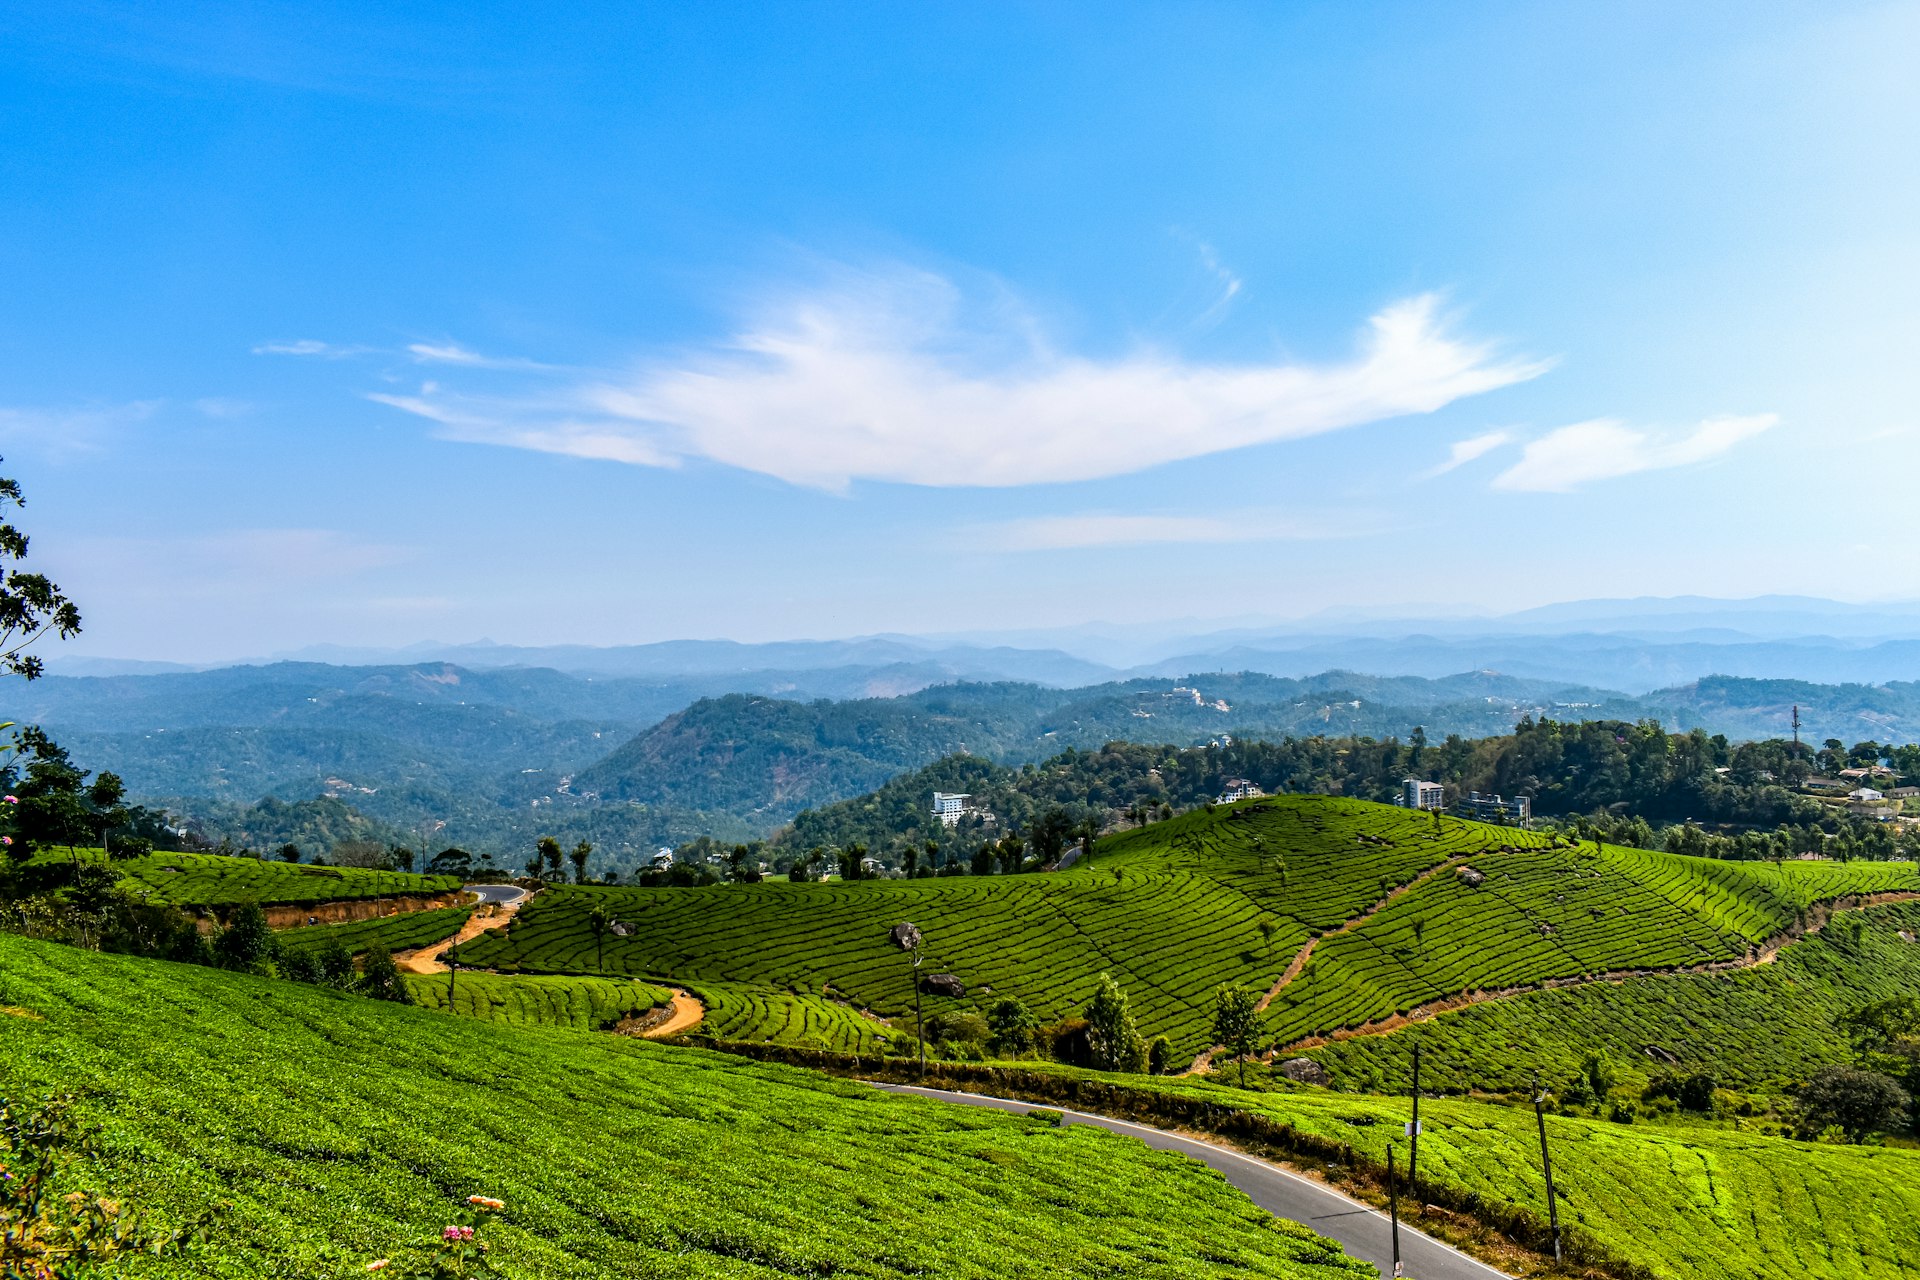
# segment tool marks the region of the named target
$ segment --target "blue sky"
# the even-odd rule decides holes
[[[478,6],[15,6],[0,23],[0,452],[28,490],[35,556],[83,605],[89,628],[71,651],[185,660],[420,639],[616,643],[702,635],[750,639],[1310,613],[1407,604],[1498,610],[1600,595],[1802,593],[1860,600],[1920,597],[1920,555],[1899,524],[1916,471],[1920,271],[1920,5],[924,5]]]

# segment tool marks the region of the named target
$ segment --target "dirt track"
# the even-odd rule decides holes
[[[1891,891],[1861,895],[1849,895],[1810,906],[1805,928],[1790,928],[1764,939],[1740,958],[1672,968],[1639,968],[1557,978],[1514,987],[1468,991],[1418,1005],[1401,1014],[1323,1035],[1305,1037],[1273,1050],[1275,1058],[1322,1046],[1330,1041],[1390,1033],[1411,1024],[1475,1004],[1539,991],[1599,984],[1618,984],[1634,977],[1715,974],[1738,971],[1772,963],[1786,944],[1820,932],[1836,912],[1899,902],[1920,901],[1920,891]]]
[[[396,954],[394,958],[400,971],[418,974],[435,974],[448,972],[448,967],[440,958],[449,948],[466,942],[487,931],[506,927],[522,904],[530,898],[523,898],[507,904],[484,903],[477,907],[474,913],[454,936],[426,947]]]
[[[671,1014],[664,1022],[641,1033],[644,1038],[661,1039],[680,1034],[695,1027],[705,1018],[706,1010],[700,1001],[685,991],[675,988]]]

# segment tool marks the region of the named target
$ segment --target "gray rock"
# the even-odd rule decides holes
[[[964,984],[956,975],[949,973],[927,975],[922,981],[922,990],[928,993],[956,998],[964,996],[966,989]]]
[[[1324,1068],[1314,1059],[1299,1057],[1280,1062],[1278,1069],[1281,1074],[1297,1082],[1319,1085],[1327,1085],[1330,1081],[1330,1077]]]
[[[1479,887],[1485,880],[1484,874],[1469,866],[1463,866],[1457,869],[1456,874],[1460,881],[1471,888]]]

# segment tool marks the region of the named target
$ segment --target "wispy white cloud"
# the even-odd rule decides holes
[[[1597,419],[1562,427],[1526,444],[1520,460],[1493,480],[1493,488],[1512,491],[1563,492],[1589,482],[1703,462],[1721,455],[1778,423],[1776,414],[1723,416],[1707,419],[1688,431],[1664,433],[1630,427],[1615,419]]]
[[[539,371],[553,367],[526,358],[488,356],[453,342],[437,343],[412,343],[406,349],[408,355],[418,363],[444,364],[481,369]]]
[[[1543,362],[1501,357],[1490,344],[1452,334],[1432,295],[1396,302],[1370,319],[1353,358],[1333,363],[1220,364],[1147,349],[1108,360],[1062,355],[1036,336],[1031,316],[1004,308],[979,325],[961,323],[962,299],[950,281],[926,274],[894,272],[790,302],[720,346],[648,365],[625,377],[579,379],[515,401],[439,392],[373,398],[437,422],[449,438],[653,465],[698,457],[806,485],[838,491],[856,478],[933,486],[1008,486],[1098,479],[1257,444],[1294,439],[1421,412],[1539,375]]]
[[[1432,478],[1447,473],[1479,458],[1512,440],[1511,434],[1505,431],[1493,431],[1453,443],[1447,459],[1424,474],[1424,478]]]
[[[71,453],[91,453],[110,446],[123,429],[148,419],[162,406],[160,400],[142,400],[114,404],[71,407],[0,407],[0,442],[28,444],[55,456]]]
[[[264,342],[251,347],[251,353],[257,355],[272,355],[334,359],[345,359],[373,353],[377,349],[366,346],[335,344],[313,339]]]
[[[1244,280],[1223,265],[1212,245],[1204,241],[1197,241],[1196,245],[1203,265],[1220,285],[1220,295],[1194,322],[1196,326],[1206,326],[1216,323],[1226,312],[1243,288]]]
[[[964,544],[997,551],[1039,551],[1169,544],[1210,544],[1318,540],[1374,534],[1386,526],[1373,514],[1337,513],[1306,515],[1268,510],[1252,510],[1205,515],[1086,513],[1022,518],[969,529]]]

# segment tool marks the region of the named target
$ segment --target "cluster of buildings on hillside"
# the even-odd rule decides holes
[[[1471,790],[1465,798],[1457,797],[1449,807],[1443,784],[1412,778],[1403,779],[1402,791],[1395,803],[1404,808],[1429,811],[1451,810],[1455,815],[1483,821],[1526,824],[1531,821],[1531,800],[1526,796],[1505,797],[1498,794],[1487,796]]]

